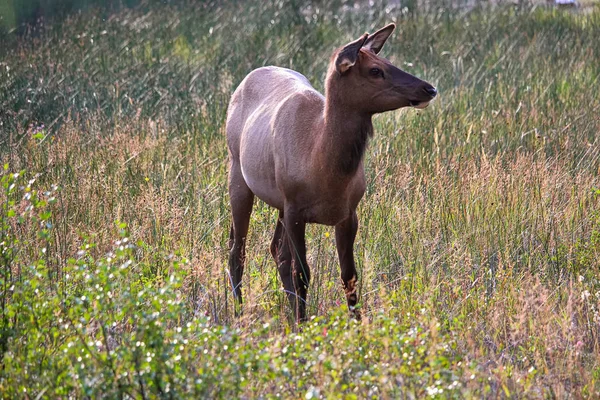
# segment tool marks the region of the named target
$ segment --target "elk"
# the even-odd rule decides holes
[[[325,83],[325,97],[313,88],[305,76],[293,70],[271,66],[258,68],[247,75],[233,94],[228,107],[226,129],[229,158],[228,186],[233,220],[229,241],[230,255],[229,260],[230,278],[236,303],[236,315],[242,304],[241,281],[244,267],[246,239],[255,196],[280,211],[270,249],[297,322],[306,321],[306,303],[311,271],[306,258],[305,227],[308,222],[335,226],[335,240],[341,268],[341,278],[350,312],[359,320],[361,316],[357,304],[357,277],[353,249],[358,227],[356,208],[366,189],[363,157],[369,138],[373,136],[372,115],[405,107],[426,108],[438,91],[430,84],[396,67],[377,55],[396,26],[390,24],[372,34],[365,34],[335,51],[330,60]]]

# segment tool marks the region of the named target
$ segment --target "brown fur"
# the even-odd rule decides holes
[[[265,67],[252,71],[242,82],[232,96],[228,111],[226,131],[230,159],[229,188],[233,218],[230,264],[231,278],[235,296],[241,304],[241,278],[244,264],[245,242],[254,195],[281,211],[271,249],[277,263],[284,286],[298,320],[305,320],[305,303],[310,274],[306,260],[304,234],[306,222],[336,226],[336,241],[348,303],[352,311],[356,305],[356,271],[353,256],[353,244],[358,225],[355,210],[365,191],[365,180],[362,160],[368,140],[373,134],[372,114],[410,106],[424,108],[437,93],[431,85],[397,68],[377,54],[395,27],[391,24],[371,35],[366,34],[336,51],[331,59],[327,76],[325,97],[316,91],[304,76],[294,71],[277,67]]]

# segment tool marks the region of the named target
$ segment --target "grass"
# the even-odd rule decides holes
[[[241,6],[232,2],[148,4],[109,15],[93,9],[48,26],[44,32],[7,41],[0,54],[0,156],[3,165],[0,297],[2,301],[0,390],[9,398],[105,397],[342,397],[593,398],[600,395],[600,151],[599,142],[600,11],[592,6],[579,12],[543,7],[505,5],[462,8],[444,2],[397,6],[377,2],[371,7],[335,2],[325,4],[250,1]],[[235,319],[227,274],[229,215],[224,119],[229,96],[244,76],[255,67],[273,64],[297,69],[322,91],[326,62],[335,47],[394,20],[399,28],[382,52],[398,66],[437,85],[441,96],[425,111],[405,110],[378,116],[365,163],[369,188],[358,210],[360,225],[356,246],[364,320],[360,325],[346,317],[332,228],[309,226],[307,242],[314,276],[309,293],[309,314],[315,317],[300,329],[289,322],[291,314],[268,249],[276,218],[274,211],[257,201],[252,217],[244,285],[244,316]]]

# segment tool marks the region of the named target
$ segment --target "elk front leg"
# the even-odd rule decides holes
[[[306,258],[305,231],[306,222],[292,209],[286,208],[284,215],[283,222],[286,234],[287,243],[282,250],[290,253],[291,262],[288,271],[283,271],[281,268],[285,267],[285,263],[280,264],[280,273],[285,284],[285,275],[291,271],[294,293],[288,293],[291,305],[295,312],[297,322],[302,322],[306,321],[306,309],[307,293],[310,280],[310,270]],[[286,258],[282,253],[282,258]]]
[[[355,210],[349,217],[335,226],[336,245],[340,262],[341,270],[341,276],[347,300],[348,307],[351,313],[357,320],[361,319],[360,311],[356,307],[358,301],[357,288],[357,275],[353,252],[353,247],[358,227],[358,220]]]

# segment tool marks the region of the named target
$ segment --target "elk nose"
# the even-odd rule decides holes
[[[432,98],[436,96],[437,94],[437,89],[435,87],[431,86],[424,88],[424,91],[432,97]]]

